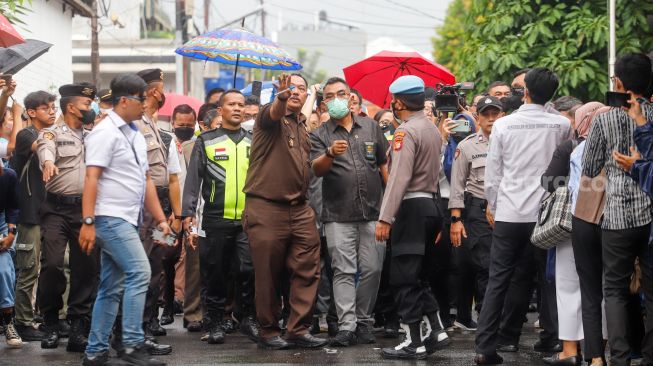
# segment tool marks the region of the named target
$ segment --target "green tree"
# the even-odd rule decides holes
[[[32,6],[32,0],[2,0],[0,3],[0,13],[6,17],[10,23],[17,25],[26,25],[20,18],[28,13],[31,9],[26,5]]]
[[[512,73],[521,68],[540,66],[551,68],[559,75],[561,85],[557,95],[573,95],[584,100],[603,100],[603,96],[608,87],[607,67],[608,41],[608,13],[606,0],[587,0],[582,2],[567,0],[453,0],[448,10],[444,25],[437,29],[437,36],[433,40],[435,59],[452,70],[458,80],[476,81],[479,92],[494,80],[512,81]],[[647,15],[653,13],[653,3],[621,0],[617,2],[617,15],[616,42],[618,55],[630,52],[648,52],[653,50],[653,29],[647,20]]]

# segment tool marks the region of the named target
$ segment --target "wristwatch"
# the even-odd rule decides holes
[[[335,159],[335,156],[331,153],[331,149],[329,148],[327,148],[325,152],[325,155],[330,158],[333,159]]]
[[[9,228],[8,229],[8,234],[11,234],[16,235],[17,233],[17,227],[11,227]]]
[[[462,219],[460,216],[451,216],[450,221],[452,222],[450,223],[455,223],[463,220]]]
[[[95,221],[94,218],[94,217],[89,216],[84,218],[83,217],[82,223],[86,225],[93,225]]]

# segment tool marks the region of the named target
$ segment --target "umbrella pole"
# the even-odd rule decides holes
[[[238,66],[240,54],[237,54],[237,58],[235,66],[234,76],[233,81],[233,88],[236,89],[236,81]]]

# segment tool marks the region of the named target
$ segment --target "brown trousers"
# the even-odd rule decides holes
[[[199,248],[192,249],[187,240],[184,241],[185,249],[185,265],[184,304],[184,318],[187,322],[198,321],[202,321],[202,315],[200,291],[201,283],[199,264]]]
[[[320,241],[316,227],[314,213],[307,203],[294,206],[284,205],[248,197],[246,201],[245,212],[243,216],[243,226],[249,238],[255,276],[255,299],[257,315],[261,328],[260,335],[265,338],[281,335],[278,323],[281,315],[281,281],[284,268],[288,270],[290,285],[290,293],[289,297],[290,311],[287,327],[289,339],[306,334],[311,322],[319,280]]]

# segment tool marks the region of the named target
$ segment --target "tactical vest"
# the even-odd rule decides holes
[[[204,142],[204,146],[207,159],[202,193],[205,200],[204,217],[229,220],[240,220],[245,204],[245,196],[243,190],[249,165],[249,158],[251,146],[251,135],[247,134],[236,144],[230,137],[219,130],[214,130],[200,136]]]

